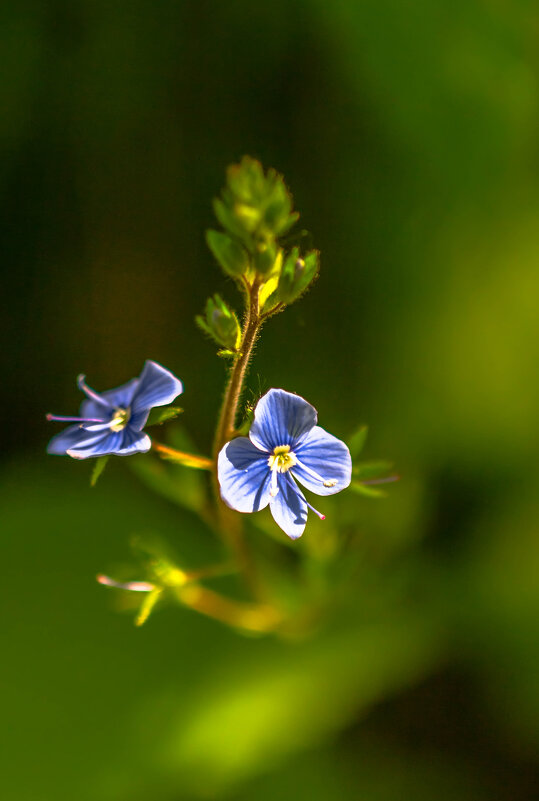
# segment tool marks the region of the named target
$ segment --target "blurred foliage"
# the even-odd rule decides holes
[[[5,426],[0,501],[4,547],[4,725],[2,788],[5,799],[107,801],[277,798],[405,800],[440,799],[529,801],[539,794],[536,751],[539,704],[537,430],[539,333],[538,129],[539,109],[536,8],[531,3],[374,0],[259,4],[164,1],[157,8],[144,0],[111,3],[24,0],[2,7],[0,37],[6,64],[0,86],[4,240],[3,376],[10,376],[1,400]],[[124,560],[132,534],[164,536],[187,569],[220,559],[220,550],[193,512],[206,502],[205,474],[176,465],[170,482],[163,463],[133,456],[133,468],[162,493],[156,497],[114,458],[93,490],[88,466],[40,455],[50,433],[43,412],[75,402],[72,378],[83,370],[111,387],[134,375],[146,356],[166,364],[185,381],[184,416],[202,451],[207,450],[222,389],[223,365],[213,363],[191,320],[217,290],[227,303],[230,279],[218,275],[203,234],[214,223],[211,202],[222,183],[222,169],[248,152],[282,172],[323,257],[316,289],[265,328],[250,379],[252,398],[274,385],[312,399],[326,428],[344,439],[363,421],[371,428],[360,459],[388,455],[402,478],[380,503],[348,493],[309,528],[297,547],[308,556],[298,578],[295,549],[279,549],[276,576],[288,605],[297,603],[298,585],[323,607],[333,586],[342,588],[332,607],[305,640],[241,637],[193,612],[163,605],[140,630],[110,608],[122,603],[120,591],[99,587],[93,577],[102,570],[137,580]],[[274,555],[281,538],[265,512],[253,516],[252,542]]]

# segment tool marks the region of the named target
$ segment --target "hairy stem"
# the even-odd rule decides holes
[[[233,365],[225,392],[215,436],[213,454],[216,460],[222,447],[232,436],[235,429],[235,421],[244,381],[258,333],[261,326],[258,298],[259,284],[255,281],[249,292],[247,313],[242,334],[241,353]]]
[[[236,557],[239,567],[245,578],[246,582],[254,596],[260,598],[261,588],[256,573],[256,567],[243,535],[243,522],[239,513],[227,507],[221,500],[217,475],[217,458],[222,447],[234,434],[236,418],[244,381],[257,337],[262,323],[259,306],[259,283],[256,279],[248,289],[247,307],[242,336],[241,353],[232,367],[226,389],[216,430],[213,451],[214,462],[213,487],[217,506],[218,524],[222,536]]]

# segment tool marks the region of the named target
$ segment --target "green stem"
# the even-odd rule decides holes
[[[262,321],[260,315],[258,298],[259,284],[256,280],[249,291],[247,313],[242,334],[241,353],[233,365],[225,392],[215,436],[213,454],[216,460],[222,447],[232,436],[234,432],[238,406],[247,370]]]
[[[225,505],[221,499],[217,475],[217,459],[222,446],[231,439],[235,430],[235,423],[244,381],[257,337],[262,323],[259,306],[259,281],[255,280],[248,290],[247,311],[242,334],[241,351],[231,370],[220,413],[216,430],[213,451],[215,467],[213,473],[213,486],[217,507],[219,529],[225,541],[235,555],[240,569],[253,595],[259,598],[261,594],[260,582],[257,577],[255,563],[244,539],[241,515]]]

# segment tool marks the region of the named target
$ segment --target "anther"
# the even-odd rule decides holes
[[[96,578],[99,583],[105,586],[131,591],[142,592],[150,592],[155,589],[155,585],[151,583],[142,581],[120,582],[100,573]]]
[[[77,379],[77,384],[80,389],[91,399],[105,406],[109,407],[112,405],[103,398],[96,392],[89,387],[86,383],[84,374],[80,374]]]
[[[76,422],[85,423],[90,422],[101,423],[105,422],[101,419],[93,418],[85,418],[66,416],[61,416],[55,415],[48,413],[45,418],[49,421],[68,422]]]

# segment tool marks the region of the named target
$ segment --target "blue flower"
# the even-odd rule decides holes
[[[111,454],[124,455],[148,451],[152,445],[149,436],[142,431],[152,407],[170,404],[183,390],[182,383],[170,372],[155,362],[147,360],[140,376],[117,388],[98,394],[86,385],[84,375],[78,376],[78,386],[87,396],[80,406],[80,417],[63,417],[47,415],[50,420],[76,423],[54,437],[48,444],[47,452],[53,454],[66,454],[74,458],[81,459]]]
[[[321,519],[325,518],[307,502],[295,479],[299,480],[307,489],[319,495],[331,495],[349,486],[351,479],[351,457],[346,445],[317,425],[317,413],[313,406],[297,395],[278,389],[271,389],[258,402],[248,437],[239,437],[228,442],[222,449],[218,458],[218,475],[222,498],[228,506],[240,512],[256,512],[269,505],[274,519],[287,535],[293,539],[300,537],[305,529],[308,508],[312,509]]]

